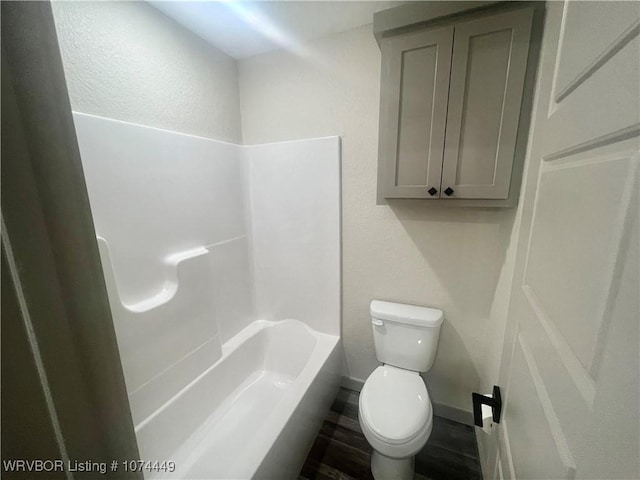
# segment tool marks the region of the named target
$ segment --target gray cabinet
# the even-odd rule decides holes
[[[489,14],[439,27],[422,29],[411,33],[383,38],[381,42],[382,58],[378,196],[386,199],[399,198],[442,199],[456,205],[455,200],[497,200],[502,202],[478,205],[504,205],[516,189],[511,189],[518,135],[524,88],[527,71],[533,12],[532,7]]]
[[[388,181],[383,185],[385,198],[426,198],[430,188],[439,187],[442,172],[450,72],[454,27],[447,27],[388,39],[382,43],[383,81],[380,127],[380,157],[390,160],[379,164],[385,170],[384,176]]]

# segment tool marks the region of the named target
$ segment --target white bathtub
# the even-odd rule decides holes
[[[324,418],[337,391],[341,361],[338,336],[315,332],[298,320],[285,320],[277,322],[255,321],[223,345],[222,357],[136,428],[141,459],[175,462],[175,472],[144,473],[149,478],[232,479],[267,478],[296,478]]]
[[[317,332],[299,320],[255,321],[220,346],[218,321],[213,321],[211,312],[217,313],[209,287],[211,274],[208,261],[221,245],[198,248],[170,256],[166,262],[172,280],[157,295],[134,304],[125,304],[119,294],[108,242],[99,236],[98,241],[130,402],[141,459],[147,464],[174,465],[170,472],[142,470],[146,478],[204,479],[296,478],[337,390],[341,363],[339,336]],[[339,322],[339,317],[327,317],[327,324]]]

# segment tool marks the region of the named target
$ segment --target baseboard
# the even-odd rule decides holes
[[[470,426],[474,425],[472,413],[458,408],[447,405],[436,403],[432,403],[434,411],[434,415],[441,417],[460,423]]]
[[[357,392],[361,391],[364,384],[364,380],[343,376],[342,375],[340,382],[341,387]]]
[[[474,425],[472,413],[458,408],[433,402],[434,414],[441,417],[470,426]],[[340,383],[342,387],[353,391],[360,392],[364,384],[364,380],[343,376]]]

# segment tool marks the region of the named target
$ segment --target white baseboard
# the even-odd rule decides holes
[[[353,391],[360,392],[364,384],[364,380],[343,376],[340,383],[342,387]]]
[[[460,423],[470,426],[474,425],[472,412],[470,412],[451,406],[433,402],[434,415],[441,417]]]

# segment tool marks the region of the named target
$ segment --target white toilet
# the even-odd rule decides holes
[[[431,368],[435,356],[443,314],[441,310],[424,307],[372,300],[370,310],[377,359],[383,363],[367,379],[359,396],[359,422],[366,438],[373,448],[371,468],[375,480],[406,480],[414,478],[414,457],[425,445],[431,433],[433,416],[431,401],[425,384],[419,372],[426,372]]]

